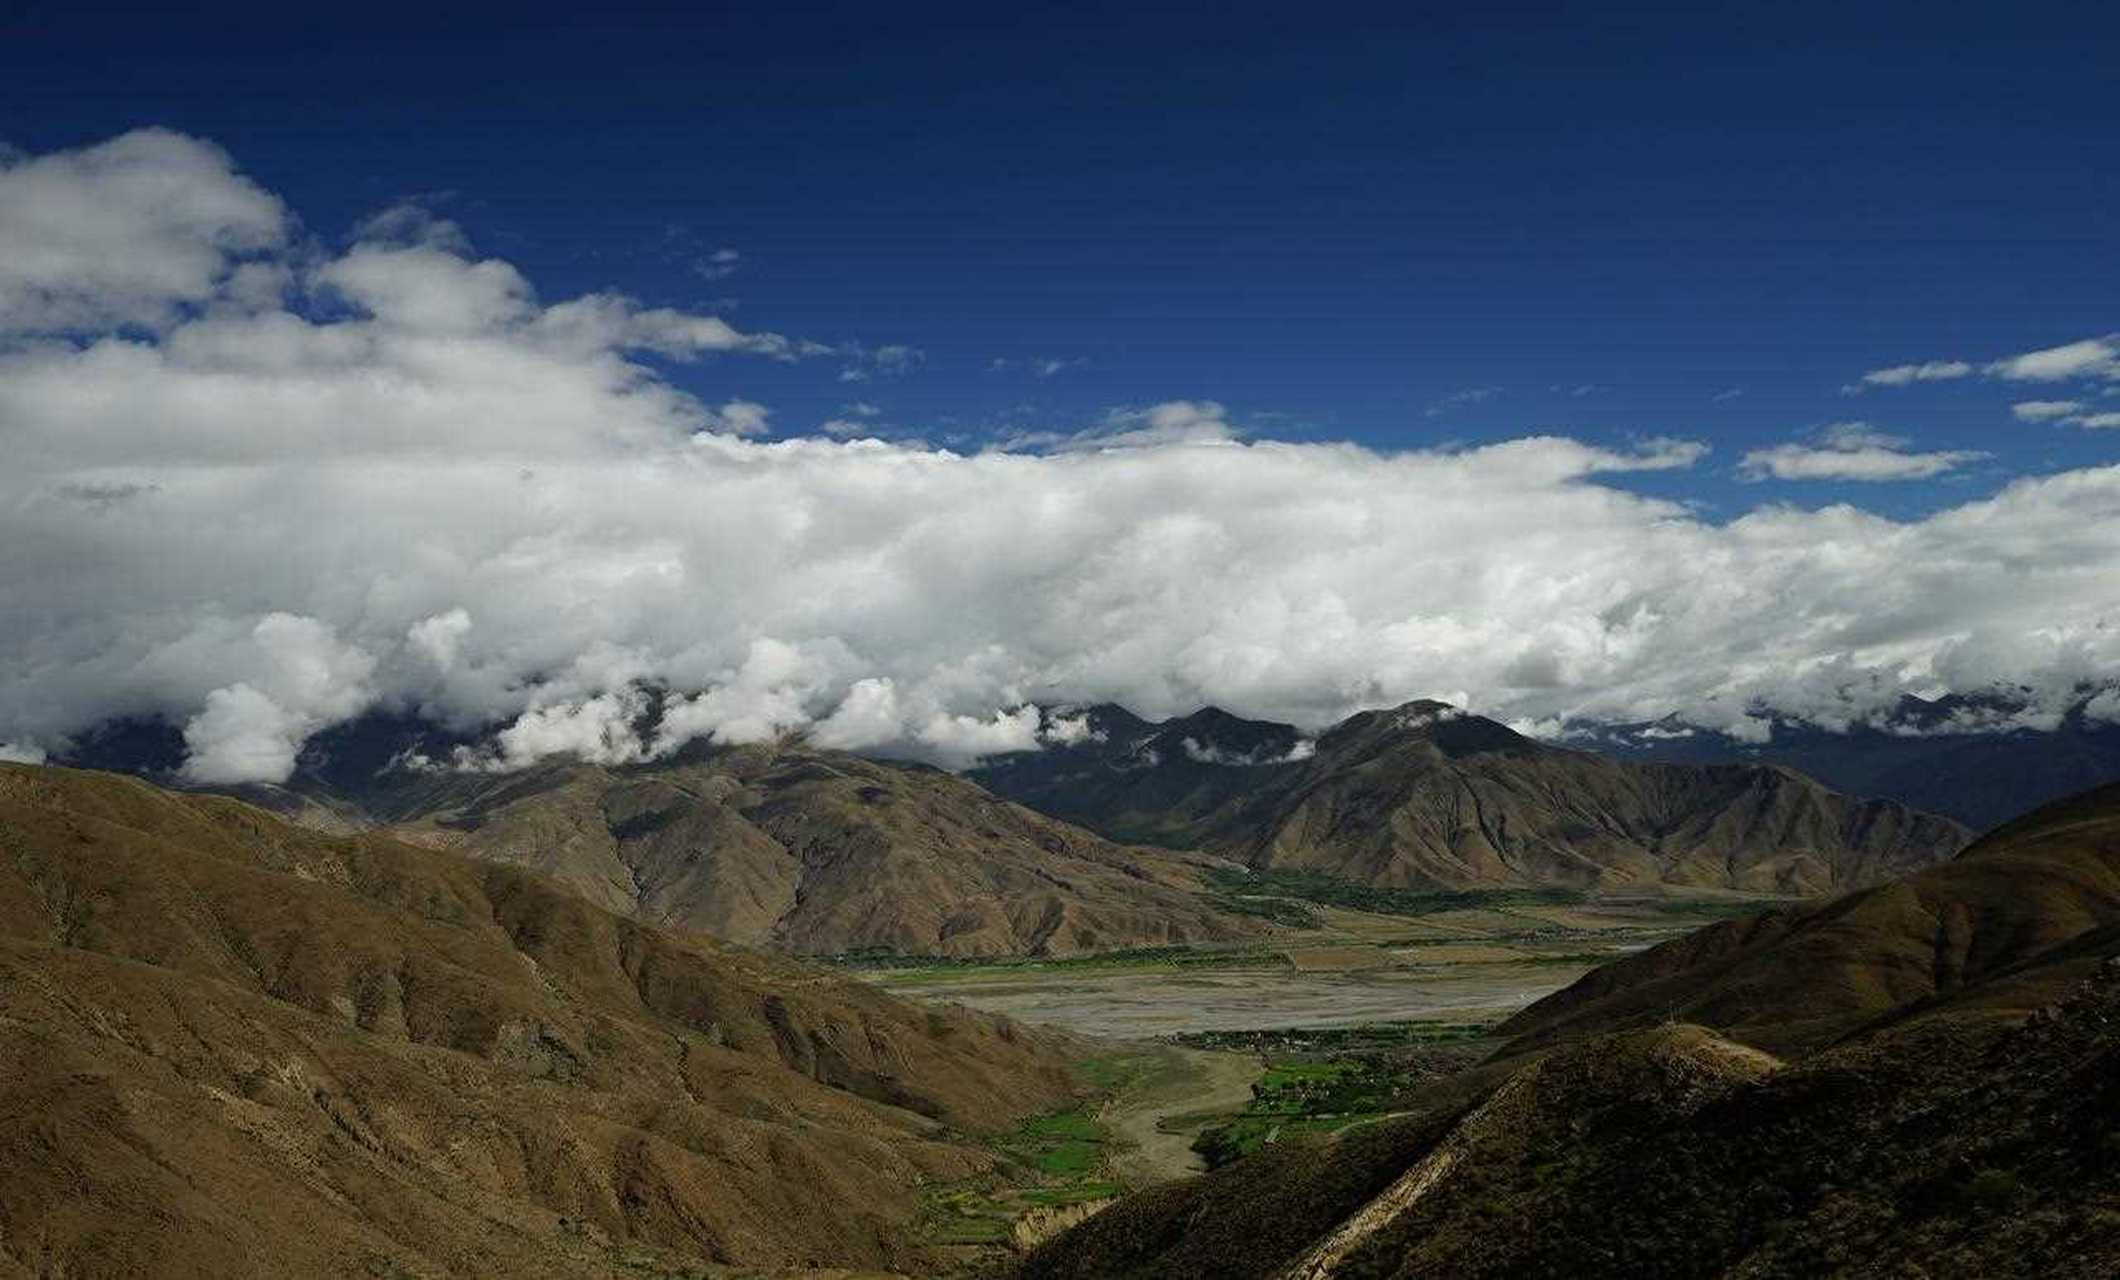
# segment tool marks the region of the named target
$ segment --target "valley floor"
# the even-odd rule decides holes
[[[1604,961],[1762,902],[1727,895],[1549,900],[1512,891],[1403,902],[1395,913],[1304,902],[1313,927],[1287,930],[1267,944],[1156,948],[1054,960],[954,961],[867,956],[845,958],[847,967],[895,994],[939,1004],[962,1004],[1103,1039],[1112,1051],[1083,1065],[1098,1094],[1070,1110],[1037,1118],[995,1143],[1005,1162],[997,1175],[933,1189],[928,1197],[928,1238],[961,1250],[968,1272],[1050,1237],[1129,1190],[1202,1173],[1209,1153],[1222,1160],[1289,1136],[1338,1132],[1395,1114],[1435,1076],[1475,1062],[1486,1052],[1485,1030]]]
[[[1584,902],[1527,902],[1499,894],[1448,908],[1409,915],[1313,907],[1318,928],[1287,931],[1272,943],[1231,947],[1163,948],[1048,961],[957,962],[904,960],[856,970],[896,994],[939,1003],[958,1003],[1084,1034],[1140,1041],[1195,1033],[1297,1028],[1331,1028],[1412,1021],[1497,1022],[1600,964],[1761,901],[1724,896],[1608,898]]]

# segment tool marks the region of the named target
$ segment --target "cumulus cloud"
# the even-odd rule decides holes
[[[1039,734],[1041,741],[1049,745],[1070,746],[1107,741],[1108,735],[1094,726],[1086,712],[1062,712],[1048,717]]]
[[[181,311],[211,299],[248,257],[280,247],[288,232],[287,213],[278,199],[235,172],[227,153],[207,143],[162,129],[133,132],[100,145],[37,157],[0,157],[0,332],[55,332],[130,325],[157,329]]]
[[[301,745],[316,731],[352,717],[372,703],[374,695],[367,683],[375,661],[364,651],[341,643],[330,627],[314,619],[276,612],[265,615],[225,658],[247,677],[206,693],[203,708],[185,724],[186,775],[196,782],[219,783],[284,779],[292,770]]]
[[[651,757],[700,734],[731,741],[798,731],[825,745],[905,752],[949,762],[1040,744],[1039,706],[1119,701],[1155,717],[1212,704],[1313,728],[1354,710],[1444,691],[1508,721],[1685,719],[1705,727],[1764,733],[1763,708],[1838,724],[1911,693],[2019,682],[2050,700],[2120,669],[2120,466],[2037,477],[1919,520],[1773,505],[1723,523],[1608,483],[1609,476],[1698,464],[1704,445],[1661,439],[1615,449],[1557,436],[1404,453],[1247,439],[1211,401],[1149,405],[1035,450],[964,453],[873,440],[761,439],[728,430],[729,414],[677,389],[639,357],[800,356],[804,345],[607,295],[547,301],[509,264],[402,226],[330,252],[237,234],[208,217],[188,222],[173,285],[117,263],[51,275],[0,356],[0,599],[0,740],[27,754],[118,714],[160,714],[185,727],[192,778],[222,782],[284,778],[306,736],[372,708],[420,712],[482,739],[457,765],[508,768],[564,751],[614,762]],[[53,160],[91,205],[155,200],[73,153],[15,162],[7,172]],[[196,209],[279,208],[220,158]],[[114,224],[177,235],[143,211],[110,209]],[[63,294],[71,332],[42,328]]]
[[[771,412],[765,405],[741,399],[731,399],[716,409],[709,411],[706,421],[708,428],[736,435],[758,435],[769,431],[768,421]]]
[[[1908,452],[1908,439],[1880,432],[1863,423],[1839,423],[1824,429],[1817,444],[1789,443],[1748,452],[1739,463],[1739,474],[1745,479],[1888,481],[1933,478],[1990,455],[1977,451]]]

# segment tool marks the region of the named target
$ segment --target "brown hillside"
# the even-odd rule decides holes
[[[572,763],[501,776],[458,775],[420,797],[416,814],[396,829],[410,839],[535,868],[574,886],[609,909],[755,946],[804,954],[876,950],[957,957],[1071,953],[1146,945],[1239,939],[1263,932],[1261,922],[1216,910],[1199,891],[1206,858],[1125,847],[1002,800],[964,779],[930,768],[881,762],[784,743],[704,752],[692,762],[620,770]]]
[[[1595,888],[1658,884],[1811,895],[1877,882],[1948,857],[1967,837],[1957,824],[1890,803],[1846,798],[1794,772],[1762,766],[1636,765],[1537,743],[1494,723],[1434,703],[1356,716],[1320,738],[1315,752],[1280,789],[1215,818],[1206,846],[1256,865],[1321,870],[1382,885],[1564,884]]]
[[[1336,1140],[1275,1146],[1197,1180],[1131,1196],[1045,1245],[1022,1266],[1021,1280],[1386,1280],[1625,1277],[1967,1276],[2094,1280],[2120,1269],[2120,1163],[2113,1156],[2120,1102],[2120,969],[2109,965],[2051,1015],[2019,1029],[1988,1021],[1936,1020],[1876,1035],[1789,1066],[1697,1026],[1670,1025],[1573,1042],[1521,1067],[1478,1103],[1351,1130]]]
[[[1059,1042],[986,1015],[915,1008],[855,983],[617,917],[525,870],[422,850],[376,836],[334,837],[297,829],[232,799],[173,795],[120,776],[0,765],[0,1274],[216,1276],[660,1274],[682,1262],[925,1267],[906,1230],[923,1180],[964,1176],[991,1161],[970,1134],[1057,1103],[1071,1088]]]
[[[1844,796],[1793,770],[1761,765],[1644,764],[1549,745],[1441,703],[1423,701],[1349,717],[1298,751],[1293,727],[1245,721],[1214,711],[1155,726],[1110,709],[1092,710],[1102,738],[1004,758],[975,773],[985,784],[1040,809],[1113,835],[1209,851],[1258,867],[1320,872],[1379,886],[1447,889],[1539,885],[1619,890],[1662,885],[1817,897],[1883,881],[1946,859],[1973,834],[1955,822],[1894,803]]]
[[[2038,810],[1989,834],[1947,864],[1819,906],[1780,910],[1718,924],[1595,970],[1573,985],[1529,1007],[1502,1027],[1524,1048],[1566,1036],[1673,1018],[1699,1022],[1780,1052],[1812,1048],[1887,1016],[1916,1016],[1941,1008],[2015,1015],[2049,1002],[2103,958],[2120,950],[2120,785]]]

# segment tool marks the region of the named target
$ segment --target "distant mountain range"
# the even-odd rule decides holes
[[[813,955],[868,951],[951,956],[1051,954],[1262,937],[1270,927],[1212,890],[1210,874],[1245,868],[1312,871],[1363,884],[1395,888],[1674,886],[1810,896],[1876,883],[1949,857],[1972,833],[1958,824],[1891,801],[1855,800],[1781,766],[1628,761],[1536,741],[1438,702],[1358,714],[1317,736],[1213,710],[1154,724],[1114,706],[1046,713],[1048,749],[999,757],[966,774],[809,748],[798,737],[734,748],[696,742],[665,762],[609,767],[559,760],[508,773],[407,764],[465,744],[413,718],[372,717],[319,735],[286,785],[228,788],[231,793],[319,830],[386,828],[408,840],[537,869],[573,886],[603,907],[747,944]],[[181,759],[181,739],[154,725],[115,725],[85,742],[75,761],[165,777]]]
[[[1215,709],[1156,724],[1109,705],[1048,717],[1074,727],[1045,750],[995,758],[968,775],[995,792],[1112,837],[1202,850],[1260,868],[1312,870],[1380,886],[1670,885],[1812,895],[1874,883],[1950,856],[1971,836],[1962,825],[1891,801],[1851,799],[1792,770],[1770,765],[1630,762],[1537,741],[1443,703],[1424,701],[1357,714],[1309,740],[1290,725],[1245,720]]]
[[[1795,720],[1773,719],[1770,740],[1754,744],[1677,720],[1615,725],[1573,725],[1571,743],[1623,758],[1690,763],[1758,762],[1795,768],[1847,793],[1892,799],[1984,829],[2062,797],[2120,778],[2120,721],[2091,714],[2092,703],[2115,697],[2113,692],[2086,690],[2050,724],[2030,714],[2029,698],[2006,691],[1928,699],[1905,697],[1886,716],[1833,731]]]

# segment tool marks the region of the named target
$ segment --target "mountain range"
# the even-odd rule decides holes
[[[1749,741],[1673,719],[1648,723],[1571,725],[1567,741],[1621,758],[1689,763],[1763,763],[1795,768],[1847,793],[1888,798],[1983,829],[2053,801],[2120,778],[2120,720],[2100,711],[2120,696],[2120,690],[2085,689],[2058,714],[2042,712],[2027,691],[2006,689],[1926,698],[1904,696],[1884,714],[1834,730],[1790,718],[1769,718],[1766,741]]]
[[[1559,884],[1589,888],[1667,884],[1810,896],[1876,882],[1949,856],[1971,836],[1964,826],[1890,801],[1862,800],[1839,794],[1790,769],[1758,764],[1699,765],[1629,762],[1536,741],[1489,719],[1435,701],[1359,713],[1308,739],[1288,725],[1244,720],[1214,709],[1155,725],[1112,707],[1083,711],[1074,741],[993,759],[969,775],[999,794],[1113,837],[1202,850],[1258,868],[1316,871],[1371,885],[1452,888]]]
[[[268,795],[313,825],[222,795],[164,791],[132,776],[0,764],[0,1274],[701,1274],[700,1266],[934,1271],[944,1264],[919,1227],[922,1188],[976,1178],[995,1166],[988,1135],[1077,1098],[1084,1043],[972,1011],[911,1005],[832,973],[715,940],[684,922],[711,909],[742,930],[828,901],[883,903],[879,946],[919,945],[975,873],[1037,875],[1045,889],[987,885],[993,912],[965,935],[1023,946],[1012,899],[1050,891],[1061,931],[1120,928],[1089,910],[1106,888],[1167,926],[1166,911],[1203,909],[1192,875],[1348,849],[1432,875],[1438,847],[1419,816],[1463,793],[1497,875],[1543,870],[1556,811],[1573,821],[1613,821],[1601,840],[1572,836],[1600,880],[1771,870],[1774,840],[1836,831],[1867,804],[1762,766],[1629,765],[1524,740],[1492,722],[1427,703],[1356,716],[1313,741],[1239,723],[1145,726],[1164,734],[1132,765],[1098,762],[1125,745],[1084,734],[1076,763],[1120,776],[1109,794],[1165,795],[1170,833],[1224,831],[1244,812],[1262,861],[1120,845],[996,797],[940,770],[818,752],[798,742],[698,750],[657,766],[399,771],[358,803],[294,786]],[[1595,970],[1502,1026],[1486,1062],[1437,1083],[1405,1111],[1328,1139],[1287,1139],[1202,1177],[1127,1194],[1021,1260],[1019,1280],[1824,1273],[2106,1276],[2120,1263],[2120,786],[2109,786],[2009,822],[1955,855],[1890,877],[1898,844],[1805,845],[1803,858],[1875,884],[1726,921]],[[1701,794],[1737,794],[1657,844],[1617,821]],[[1750,859],[1646,855],[1701,847],[1721,830],[1759,833]],[[1942,823],[1887,805],[1868,839]]]
[[[1529,886],[1708,889],[1808,897],[1876,883],[1947,857],[1971,836],[1961,825],[1896,803],[1845,797],[1786,767],[1631,762],[1543,743],[1438,702],[1360,713],[1316,736],[1211,709],[1155,725],[1112,706],[1046,714],[1046,749],[997,757],[959,776],[925,765],[816,749],[796,735],[741,747],[693,743],[668,760],[611,766],[561,758],[507,773],[406,762],[448,757],[451,742],[414,718],[376,720],[321,736],[286,785],[231,788],[232,794],[322,831],[386,830],[404,840],[541,870],[611,910],[749,945],[813,956],[871,952],[942,956],[1062,955],[1133,947],[1257,939],[1273,929],[1210,883],[1247,869],[1312,872],[1363,885],[1447,889]],[[150,725],[106,732],[83,755],[154,774],[172,745]]]

